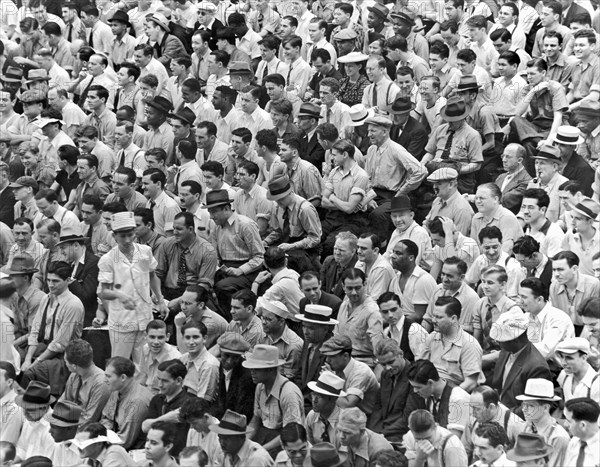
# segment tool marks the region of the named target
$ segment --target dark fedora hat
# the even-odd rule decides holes
[[[451,97],[447,102],[445,106],[441,109],[440,113],[443,119],[447,122],[454,122],[464,120],[468,115],[468,110],[465,103],[463,99],[458,97]]]
[[[292,190],[289,179],[286,175],[282,175],[271,180],[268,185],[267,199],[271,201],[276,201],[283,198],[292,192]]]
[[[144,100],[145,104],[158,110],[164,113],[169,114],[173,109],[172,103],[164,97],[160,96],[156,96],[149,100]]]
[[[388,212],[392,213],[393,212],[406,211],[404,210],[413,211],[414,209],[410,197],[406,195],[402,194],[392,198]]]
[[[48,416],[48,420],[51,425],[62,427],[78,426],[81,422],[79,420],[83,410],[82,407],[70,401],[65,400],[61,400],[54,406],[52,415]]]
[[[22,408],[36,408],[42,406],[50,406],[57,399],[51,395],[51,389],[48,384],[34,380],[29,383],[24,393],[16,396],[15,403]]]
[[[304,467],[335,467],[342,466],[346,461],[347,457],[347,453],[339,453],[335,446],[333,444],[326,442],[322,442],[314,445],[310,450],[310,455],[305,458],[304,463]]]
[[[480,88],[477,79],[474,75],[462,75],[456,89],[457,92],[472,90],[477,90],[477,92]]]
[[[73,242],[85,242],[87,239],[87,237],[75,234],[73,234],[69,235],[61,236],[58,243],[55,245],[57,246]]]
[[[8,66],[6,72],[0,76],[0,80],[7,82],[21,82],[24,74],[23,69],[16,67],[12,66]]]
[[[390,114],[400,115],[410,113],[415,107],[410,98],[406,97],[398,97],[394,102],[390,110]]]
[[[128,14],[125,11],[121,10],[117,10],[114,14],[108,21],[109,24],[114,21],[122,23],[128,25],[126,26],[131,26],[131,25]]]
[[[542,458],[550,455],[553,451],[553,447],[546,444],[544,437],[538,434],[530,433],[518,433],[514,448],[508,451],[506,455],[507,459],[517,462],[523,462]]]
[[[171,113],[170,112],[169,117],[173,119],[177,119],[189,124],[189,125],[193,125],[196,119],[196,116],[194,112],[190,109],[186,107],[183,108],[183,109],[176,113]]]
[[[299,111],[297,116],[306,116],[319,119],[320,118],[321,108],[320,106],[314,103],[310,102],[305,102],[307,103],[302,103]]]
[[[411,26],[415,25],[414,19],[404,12],[400,11],[395,11],[397,12],[392,12],[390,15],[391,18],[394,19],[405,22],[406,23]]]
[[[232,204],[233,202],[229,197],[228,191],[224,190],[214,190],[206,193],[206,201],[202,208],[205,209],[211,209],[211,208],[229,204]]]
[[[23,252],[15,255],[11,264],[10,268],[4,270],[4,272],[10,275],[14,275],[29,274],[37,272],[40,270],[35,267],[35,261],[33,257],[27,253]]]
[[[385,6],[384,5],[379,3],[376,3],[372,6],[367,7],[368,11],[372,12],[385,20],[388,17],[389,13],[389,9]]]

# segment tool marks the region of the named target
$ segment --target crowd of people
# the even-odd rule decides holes
[[[176,467],[336,467],[599,466],[600,460],[600,6],[597,0],[397,0],[390,5],[378,0],[96,0],[0,0],[0,71],[0,464],[27,467]]]

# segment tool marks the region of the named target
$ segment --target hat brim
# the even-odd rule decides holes
[[[321,321],[309,319],[304,316],[304,314],[295,314],[296,321],[297,320],[298,320],[311,323],[325,325],[336,325],[340,322],[332,318],[329,319],[329,321]]]
[[[222,352],[224,352],[230,354],[238,355],[242,356],[246,354],[250,349],[249,349],[245,351],[239,351],[225,348],[221,346],[219,347],[222,354]]]
[[[570,142],[562,141],[556,136],[553,137],[552,140],[555,143],[566,145],[575,146],[577,146],[581,144],[585,141],[585,138],[584,138],[580,135],[577,140],[573,142],[571,140]]]
[[[343,390],[338,394],[332,393],[321,388],[317,386],[317,382],[315,381],[311,381],[307,383],[308,388],[312,391],[315,392],[329,396],[336,397],[345,397],[347,394]]]
[[[546,445],[546,449],[541,453],[532,454],[526,455],[520,455],[516,453],[514,449],[507,451],[506,455],[507,459],[516,462],[520,462],[538,459],[544,457],[549,456],[554,450],[551,445]]]
[[[244,436],[252,431],[253,430],[246,429],[244,432],[232,430],[220,427],[220,425],[216,424],[211,424],[213,425],[209,425],[209,430],[219,435],[240,436]]]
[[[328,467],[340,467],[344,465],[347,459],[347,453],[341,452],[340,453],[338,450],[339,462],[334,464],[329,464]],[[313,467],[312,461],[310,457],[310,455],[308,455],[305,459],[303,465],[303,467]]]
[[[154,18],[149,18],[149,20],[160,26],[162,28],[167,32],[170,32],[170,27],[169,29],[168,23],[166,24],[160,20],[153,17]]]
[[[292,188],[290,187],[289,189],[284,192],[274,195],[269,191],[267,191],[266,198],[271,201],[277,201],[287,196],[292,193]]]
[[[403,207],[397,208],[399,207],[394,208],[390,207],[387,211],[389,213],[407,211],[414,211],[415,209],[411,206],[407,207]]]
[[[561,400],[561,397],[557,396],[556,395],[551,398],[550,398],[539,396],[517,395],[519,396],[515,396],[515,399],[522,401],[536,401],[553,402]]]
[[[193,125],[195,120],[193,121],[188,120],[188,119],[181,115],[178,115],[173,113],[169,113],[168,116],[168,118],[175,119],[188,123],[190,126]]]
[[[386,15],[381,11],[376,8],[371,6],[372,7],[367,7],[367,10],[370,12],[374,12],[372,13],[376,14],[384,19],[387,19],[389,15],[389,13]]]
[[[79,426],[80,422],[79,421],[75,422],[68,422],[61,420],[56,419],[53,415],[50,415],[47,420],[52,425],[58,426],[61,427],[68,427]]]
[[[337,59],[338,63],[346,64],[347,63],[360,63],[368,60],[369,56],[365,54],[361,54],[361,55],[354,57],[348,58],[348,56],[343,56]],[[343,40],[345,39],[340,39]],[[346,39],[349,40],[351,39]]]
[[[224,205],[231,204],[234,202],[231,200],[227,200],[229,201],[221,201],[209,204],[202,205],[201,208],[204,209],[210,209],[216,207],[222,206]],[[268,193],[267,196],[268,198]]]
[[[31,268],[33,269],[29,269],[21,271],[16,271],[8,269],[5,269],[3,272],[9,275],[24,275],[36,273],[40,270],[36,268]]]
[[[279,358],[277,363],[269,363],[246,359],[246,360],[242,362],[242,367],[250,369],[261,369],[276,368],[285,364],[285,360]]]
[[[584,216],[588,219],[592,220],[594,222],[599,222],[598,218],[597,217],[595,218],[590,217],[589,213],[588,213],[577,208],[575,204],[569,202],[571,209],[579,214]]]
[[[124,24],[128,27],[132,27],[133,26],[131,22],[127,20],[116,18],[112,18],[106,21],[109,24],[113,22],[118,22]]]
[[[48,81],[51,79],[48,77],[38,77],[40,78],[35,78],[27,80],[26,80],[24,84],[30,84],[39,81]]]
[[[28,408],[35,408],[45,406],[49,406],[55,402],[57,400],[56,397],[51,395],[49,400],[48,403],[34,403],[28,402],[23,400],[23,395],[17,395],[15,398],[15,403],[20,407],[25,409]]]
[[[58,242],[55,246],[63,245],[64,244],[74,242],[84,242],[89,238],[84,236],[83,236],[79,236],[77,237],[71,238],[64,240]]]
[[[414,110],[415,109],[415,105],[411,103],[411,107],[410,109],[402,110],[396,110],[390,109],[389,113],[392,115],[401,115],[408,114]]]
[[[12,188],[16,188],[27,187],[27,185],[22,185],[16,182],[11,182],[13,183],[9,183],[8,187]]]
[[[455,116],[451,116],[447,115],[446,110],[446,106],[445,106],[441,109],[440,114],[441,116],[445,122],[453,122],[465,120],[468,115],[468,111],[466,107],[465,108],[464,112],[460,115]]]
[[[479,85],[470,85],[468,86],[460,89],[457,87],[456,91],[457,93],[469,91],[479,91],[480,89]]]
[[[171,109],[167,109],[164,107],[152,101],[148,101],[143,103],[155,109],[165,113],[168,114],[172,113],[171,112]]]
[[[4,75],[0,75],[0,81],[16,83],[21,83],[23,80],[23,78],[18,79],[16,78],[11,78]]]
[[[134,227],[123,227],[115,229],[110,228],[113,233],[120,233],[125,232],[132,231],[136,229],[135,225]]]
[[[351,122],[347,125],[354,127],[361,126],[366,123],[366,119],[367,120],[375,115],[374,109],[370,108],[369,108],[365,116],[359,120],[351,120]]]

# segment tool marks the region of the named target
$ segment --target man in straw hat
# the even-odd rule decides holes
[[[121,467],[133,467],[138,465],[122,445],[122,441],[116,433],[97,422],[91,422],[83,425],[79,428],[75,437],[72,441],[72,445],[78,449],[82,459],[87,459],[88,464],[96,462],[96,465],[113,465]]]
[[[217,433],[224,455],[224,467],[244,466],[261,467],[272,467],[273,461],[267,450],[258,443],[251,440],[247,435],[252,436],[253,430],[247,428],[246,417],[233,411],[228,409],[218,423],[210,425],[210,431]]]
[[[552,447],[553,451],[550,455],[548,461],[548,467],[559,467],[565,465],[564,460],[565,453],[570,440],[570,436],[567,432],[554,418],[551,414],[553,403],[561,400],[561,397],[555,395],[552,381],[541,378],[532,378],[527,381],[523,394],[516,396],[517,400],[521,401],[521,407],[526,422],[524,433],[535,433],[541,435],[546,443]],[[519,442],[519,438],[517,436],[517,446]]]
[[[15,403],[23,410],[24,418],[22,429],[16,446],[17,454],[17,460],[23,460],[36,455],[45,455],[52,452],[54,448],[54,441],[50,433],[50,425],[47,417],[51,404],[55,402],[56,398],[51,395],[51,389],[49,385],[38,381],[31,381],[22,394],[16,396]]]
[[[585,197],[577,202],[571,203],[571,214],[572,222],[571,229],[568,229],[562,243],[563,250],[570,250],[580,258],[579,267],[580,274],[594,275],[592,256],[600,250],[600,230],[598,224],[600,213],[600,204],[596,201]]]
[[[596,169],[600,164],[600,102],[595,101],[585,100],[581,104],[575,111],[575,116],[577,123],[577,128],[583,133],[584,141],[578,148],[579,154],[591,165]]]
[[[244,360],[244,356],[251,348],[247,341],[243,338],[241,334],[233,332],[225,332],[217,341],[220,351],[219,384],[218,388],[219,392],[215,414],[221,416],[229,409],[252,419],[254,408],[254,399],[247,394],[254,394],[255,390],[255,384],[252,379],[250,370],[241,365]]]
[[[295,192],[290,180],[285,174],[272,179],[268,184],[267,199],[275,202],[277,206],[275,212],[270,221],[272,231],[264,240],[265,246],[277,245],[279,249],[291,257],[300,271],[318,268],[319,264],[319,247],[322,234],[321,223],[315,206],[304,198]]]
[[[440,114],[445,123],[433,130],[425,149],[426,153],[421,161],[431,173],[441,167],[454,167],[459,173],[458,188],[461,193],[475,193],[475,176],[483,163],[482,148],[482,142],[480,134],[465,121],[469,115],[469,111],[463,99],[459,97],[453,97],[448,100],[445,106],[441,109]]]
[[[212,190],[206,194],[206,202],[203,206],[209,213],[216,226],[213,237],[221,265],[215,277],[215,291],[221,307],[228,313],[232,294],[242,289],[249,289],[263,263],[264,255],[264,247],[256,223],[247,217],[236,213],[232,211],[232,202],[226,190]]]
[[[337,404],[338,398],[346,396],[346,394],[343,390],[344,380],[340,377],[329,371],[323,371],[319,376],[318,381],[309,381],[308,386],[310,394],[312,409],[308,414],[306,419],[306,423],[308,434],[308,441],[313,445],[320,442],[327,442],[339,447],[340,443],[337,433],[337,428],[339,417],[340,409]]]
[[[51,457],[54,465],[59,466],[77,465],[80,457],[75,451],[70,448],[70,442],[76,435],[77,429],[80,424],[80,417],[82,412],[82,408],[74,402],[60,400],[53,408],[52,414],[47,417],[50,424],[50,434],[55,441],[55,445]]]
[[[367,152],[365,170],[369,176],[374,190],[377,195],[375,199],[378,206],[369,216],[370,223],[379,227],[382,238],[388,238],[392,231],[392,227],[388,212],[392,198],[401,194],[409,193],[418,187],[427,174],[426,167],[400,145],[390,139],[390,129],[393,122],[386,116],[377,114],[366,119],[368,126],[368,135],[372,144]]]
[[[520,406],[516,396],[523,394],[528,380],[532,378],[542,378],[551,381],[552,377],[546,360],[530,341],[527,335],[529,324],[529,319],[522,311],[515,310],[502,313],[490,329],[490,338],[496,341],[499,345],[501,350],[494,371],[491,381],[491,386],[499,391],[501,402],[512,410]]]
[[[100,259],[98,280],[101,288],[99,296],[108,312],[109,335],[112,348],[111,356],[131,357],[138,363],[145,336],[144,332],[152,317],[153,303],[150,294],[151,289],[157,301],[156,307],[164,318],[169,313],[162,294],[160,281],[155,273],[157,263],[152,254],[152,250],[149,246],[133,243],[136,226],[133,212],[122,212],[113,215],[111,226],[117,245]],[[106,315],[97,316],[102,324],[106,320]]]
[[[285,360],[279,358],[279,349],[272,345],[257,344],[251,352],[246,354],[246,359],[241,365],[251,370],[252,378],[257,385],[256,389],[254,415],[249,426],[251,433],[249,437],[259,443],[274,456],[281,450],[279,433],[282,427],[291,422],[298,422],[304,424],[305,417],[302,393],[297,386],[282,375],[279,368],[285,364]]]
[[[532,466],[548,467],[556,464],[550,464],[549,459],[554,450],[552,446],[548,445],[542,435],[529,433],[522,433],[517,436],[515,447],[507,452],[506,457],[507,459],[517,463],[518,466]]]
[[[577,180],[581,185],[581,190],[584,195],[589,197],[592,193],[592,185],[594,181],[594,171],[588,162],[580,155],[576,151],[580,145],[585,141],[579,128],[564,125],[559,127],[556,134],[553,139],[553,145],[557,146],[560,150],[560,157],[562,161],[562,167],[561,174],[570,180]]]

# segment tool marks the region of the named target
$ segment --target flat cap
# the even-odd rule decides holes
[[[519,310],[520,311],[509,311],[501,314],[498,318],[496,322],[492,324],[490,331],[490,337],[497,342],[506,342],[514,340],[523,334],[526,333],[529,325],[529,320],[526,314]]]
[[[371,117],[366,119],[365,123],[367,124],[371,124],[381,126],[387,128],[391,128],[392,124],[392,122],[388,117],[381,115],[375,114],[375,115]]]
[[[217,343],[222,351],[233,354],[243,355],[251,349],[250,344],[238,333],[230,332],[226,332],[218,338]]]
[[[434,171],[432,174],[427,177],[427,181],[431,182],[435,182],[451,180],[457,179],[459,174],[454,168],[447,167],[443,167]]]
[[[348,40],[354,40],[358,37],[356,32],[352,29],[351,28],[347,28],[341,30],[335,34],[333,38],[335,41]]]
[[[575,337],[571,338],[568,338],[559,343],[555,351],[566,354],[573,354],[579,351],[587,355],[591,354],[591,349],[590,345],[589,340],[581,337]]]
[[[344,351],[352,351],[352,343],[351,339],[347,336],[342,334],[337,334],[332,337],[323,343],[320,350],[321,354],[327,356],[336,355]]]

